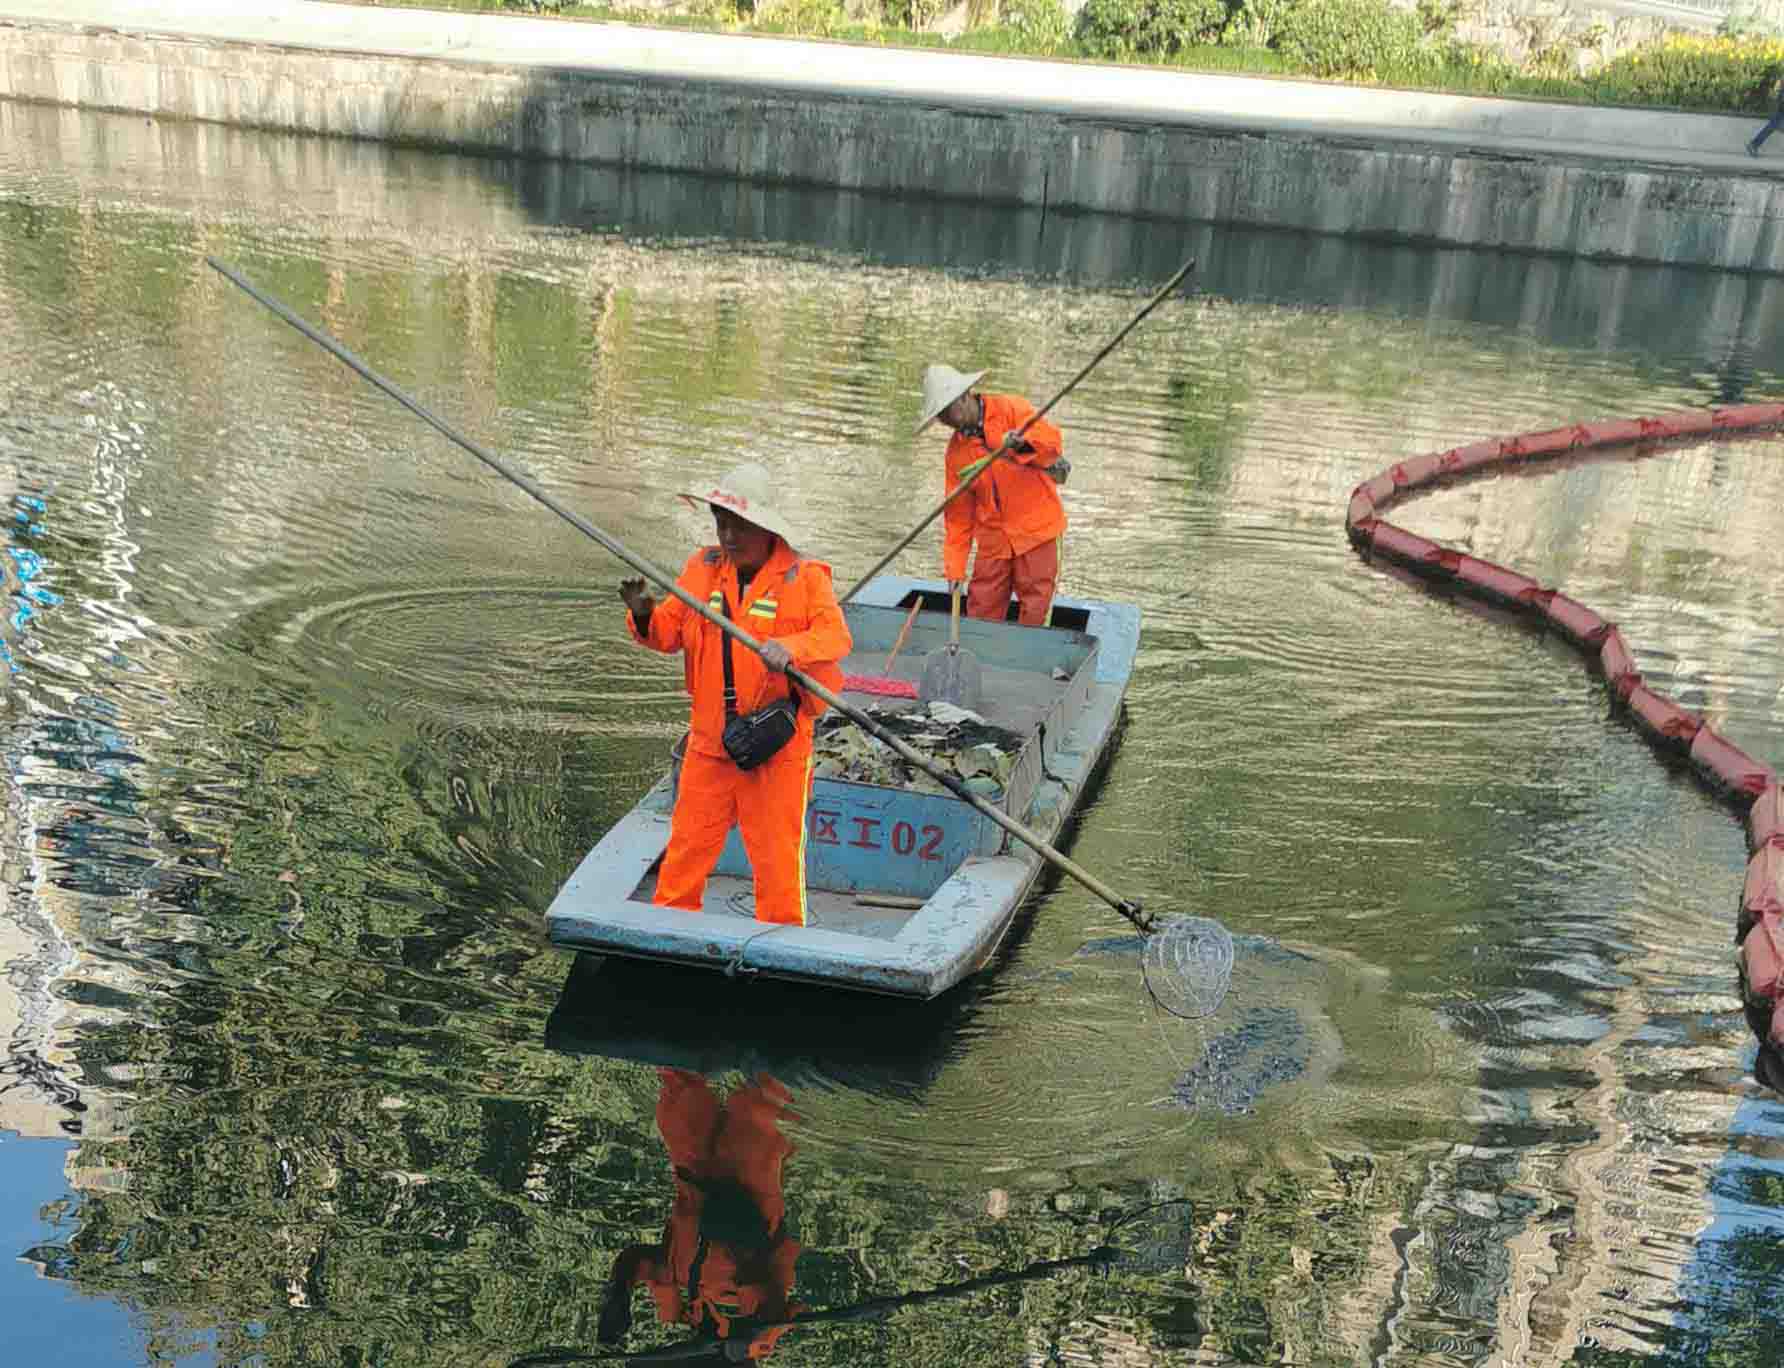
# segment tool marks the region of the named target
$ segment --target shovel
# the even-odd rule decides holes
[[[923,702],[943,701],[974,712],[980,711],[982,696],[982,674],[980,662],[973,653],[961,650],[959,643],[960,603],[960,585],[956,581],[951,587],[951,611],[950,638],[947,645],[927,654],[918,697]]]

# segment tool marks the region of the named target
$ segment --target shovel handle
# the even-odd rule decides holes
[[[951,654],[958,654],[959,649],[960,593],[959,581],[950,581],[951,613],[949,648]]]

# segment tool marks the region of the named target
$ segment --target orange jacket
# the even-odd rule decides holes
[[[801,558],[778,538],[774,550],[740,597],[735,566],[714,546],[693,553],[677,582],[689,595],[719,611],[721,602],[728,606],[731,619],[759,640],[776,639],[790,651],[794,666],[835,692],[843,687],[839,662],[852,649],[852,638],[832,586],[830,569],[824,562]],[[683,652],[685,683],[691,699],[690,745],[708,755],[724,757],[721,735],[725,724],[721,630],[670,596],[653,610],[646,634],[640,634],[630,610],[625,613],[628,630],[639,643],[665,653]],[[738,713],[751,712],[789,694],[789,680],[783,673],[769,670],[757,654],[735,641],[731,646]],[[810,745],[813,723],[826,705],[802,690],[796,742]]]
[[[998,461],[975,481],[967,494],[947,505],[944,514],[944,577],[950,581],[965,579],[969,552],[976,539],[981,559],[1009,559],[1061,536],[1068,523],[1055,481],[1043,471],[1062,456],[1062,433],[1044,418],[1029,428],[1023,440],[1035,449]],[[952,493],[963,480],[963,471],[996,450],[1009,430],[1020,426],[1035,410],[1026,400],[1014,395],[983,394],[982,432],[955,432],[945,455],[945,493]]]

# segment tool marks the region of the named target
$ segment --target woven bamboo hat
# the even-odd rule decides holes
[[[971,389],[987,372],[982,370],[971,374],[962,373],[946,365],[934,364],[926,368],[922,381],[922,416],[913,435],[921,434],[952,403]]]
[[[734,467],[704,492],[684,491],[680,496],[690,503],[703,503],[715,508],[723,508],[758,527],[775,534],[790,545],[792,541],[787,520],[774,508],[775,482],[768,469],[754,462],[745,462]]]

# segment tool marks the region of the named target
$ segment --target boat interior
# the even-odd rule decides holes
[[[894,941],[931,894],[969,858],[1001,852],[1009,837],[990,820],[952,793],[896,788],[835,778],[818,778],[808,811],[807,918],[810,926],[878,940]],[[1077,624],[1034,628],[962,618],[960,649],[974,653],[981,666],[983,689],[979,717],[1020,738],[1007,784],[986,799],[1025,822],[1037,789],[1047,775],[1046,759],[1067,746],[1093,680],[1097,642]],[[855,648],[842,663],[844,674],[921,681],[927,653],[945,648],[949,638],[948,595],[914,589],[895,605],[845,604]],[[735,828],[706,891],[703,912],[753,921],[754,903],[749,862]],[[842,699],[878,720],[925,707],[919,700],[845,689]],[[645,799],[666,814],[674,804],[674,770]],[[887,662],[915,599],[924,600],[888,676]],[[648,903],[654,895],[658,861],[654,861],[629,898]],[[1055,616],[1084,619],[1080,609],[1061,609]],[[853,726],[840,716],[825,726]]]

